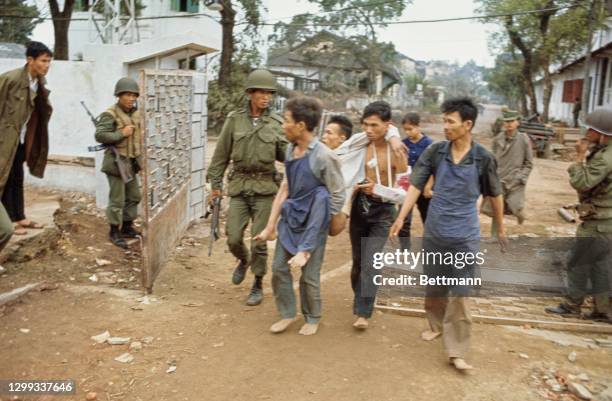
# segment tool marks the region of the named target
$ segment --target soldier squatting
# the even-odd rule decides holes
[[[245,304],[255,306],[263,301],[263,279],[267,271],[268,252],[266,241],[278,238],[272,261],[272,288],[281,319],[269,327],[272,333],[282,333],[298,319],[292,274],[300,269],[300,303],[305,322],[299,331],[303,336],[316,334],[321,317],[320,271],[328,236],[340,233],[348,223],[352,250],[351,286],[354,292],[353,308],[355,329],[364,331],[368,327],[376,296],[374,257],[382,251],[386,237],[410,237],[411,211],[416,204],[424,221],[424,252],[478,253],[481,232],[477,199],[485,197],[481,212],[493,217],[492,233],[504,251],[507,245],[502,215],[513,214],[521,224],[525,219],[524,206],[525,188],[532,166],[531,146],[519,127],[519,113],[505,109],[491,152],[473,140],[472,133],[479,111],[469,98],[449,99],[441,105],[446,141],[434,142],[421,131],[419,115],[409,112],[401,122],[408,136],[402,144],[398,131],[391,122],[391,107],[383,101],[372,102],[363,111],[361,121],[363,132],[353,133],[352,123],[344,116],[331,117],[320,142],[316,133],[322,114],[321,102],[311,97],[290,98],[281,117],[270,109],[276,89],[275,77],[264,69],[250,73],[245,90],[248,98],[243,107],[227,115],[207,175],[211,188],[211,201],[229,196],[229,207],[226,226],[227,246],[237,261],[231,279],[236,286],[244,281],[250,268],[254,280]],[[612,231],[612,110],[597,110],[586,117],[587,138],[577,144],[576,161],[569,167],[570,182],[581,200],[577,209],[582,221],[568,266],[569,288],[565,302],[546,310],[551,313],[577,315],[586,296],[594,295],[595,307],[589,318],[611,322],[610,275]],[[47,124],[52,113],[44,80],[52,57],[51,51],[39,42],[28,45],[26,66],[0,75],[0,125],[3,129],[0,156],[0,191],[22,192],[22,165],[25,160],[32,175],[42,178],[47,160],[48,142]],[[135,105],[141,89],[131,78],[120,78],[113,93],[118,99],[96,119],[95,139],[105,146],[102,170],[107,176],[110,190],[107,214],[110,241],[120,247],[127,247],[126,239],[141,235],[134,227],[141,195],[137,177],[141,167],[142,143],[141,115]],[[472,368],[466,361],[471,335],[469,299],[474,262],[455,270],[452,263],[440,260],[423,263],[427,282],[425,306],[429,328],[421,337],[428,342],[441,336],[450,362],[459,371]],[[23,213],[13,216],[4,204],[0,209],[0,249],[6,246],[14,231],[13,222],[37,229]],[[408,191],[399,211],[393,201],[377,195],[377,189],[394,187],[409,165],[412,169]],[[285,163],[284,178],[275,169],[276,161]],[[251,241],[245,244],[245,231],[250,223]],[[590,279],[593,290],[586,290]]]

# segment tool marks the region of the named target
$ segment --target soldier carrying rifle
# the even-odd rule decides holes
[[[139,111],[135,107],[139,92],[139,86],[132,78],[123,77],[116,84],[114,94],[118,99],[117,103],[112,106],[100,115],[97,121],[95,139],[99,142],[108,146],[105,152],[101,170],[107,175],[110,189],[108,206],[106,210],[106,214],[110,227],[110,241],[119,247],[127,248],[127,244],[124,238],[135,238],[141,234],[134,229],[133,222],[137,216],[137,209],[141,199],[141,195],[137,175],[140,170],[141,142],[142,135]],[[115,153],[118,153],[118,160]]]

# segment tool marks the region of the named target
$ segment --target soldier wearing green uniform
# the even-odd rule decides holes
[[[140,118],[140,114],[135,106],[139,93],[139,86],[132,78],[123,77],[116,84],[114,93],[118,99],[117,103],[112,106],[100,115],[97,121],[95,139],[101,143],[115,148],[120,156],[120,160],[127,175],[133,177],[128,183],[123,180],[113,151],[109,147],[105,151],[101,171],[107,175],[110,189],[108,206],[106,210],[107,219],[110,225],[110,239],[113,244],[123,248],[127,248],[127,244],[124,238],[135,238],[141,234],[133,228],[133,222],[137,217],[137,209],[141,199],[141,194],[137,174],[140,170],[141,142],[142,135]]]
[[[282,128],[283,119],[269,109],[271,99],[276,90],[276,82],[272,74],[266,70],[255,70],[247,78],[246,91],[249,99],[245,107],[228,115],[223,127],[206,177],[211,183],[211,201],[222,196],[222,189],[224,173],[230,161],[234,162],[228,177],[227,195],[231,197],[226,227],[227,241],[230,251],[239,261],[233,273],[232,282],[237,285],[243,282],[249,264],[255,279],[246,304],[252,306],[260,304],[263,299],[262,279],[266,272],[267,262],[267,249],[265,241],[251,241],[250,252],[243,239],[246,226],[252,221],[251,232],[253,236],[265,229],[271,210],[272,202],[280,186],[274,161],[284,161],[287,143]]]
[[[558,306],[545,308],[547,312],[562,314],[579,314],[586,295],[593,295],[595,303],[594,310],[587,317],[612,323],[612,311],[610,307],[610,282],[612,266],[612,111],[601,109],[586,116],[587,139],[576,144],[576,162],[569,167],[570,183],[578,193],[580,202],[576,209],[582,221],[576,233],[576,244],[568,264],[568,290],[565,301]],[[586,282],[590,280],[592,289],[588,291]],[[589,144],[590,150],[587,155]]]

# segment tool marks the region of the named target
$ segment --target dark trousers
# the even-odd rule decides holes
[[[410,212],[405,219],[404,224],[402,228],[399,233],[399,237],[401,249],[410,249],[410,233],[411,229],[412,217],[412,212]],[[431,198],[426,198],[421,194],[417,200],[416,205],[420,213],[423,225],[424,225],[427,217],[427,213],[429,205]]]
[[[21,142],[18,146],[14,160],[6,183],[2,197],[2,203],[6,210],[8,215],[12,222],[20,221],[25,219],[24,204],[24,170],[23,166],[25,159],[25,146]]]
[[[377,288],[373,283],[374,271],[372,264],[374,253],[383,251],[396,210],[392,204],[380,202],[360,192],[355,198],[351,211],[349,230],[352,250],[352,259],[351,282],[354,295],[353,313],[360,317],[370,318],[373,312]]]

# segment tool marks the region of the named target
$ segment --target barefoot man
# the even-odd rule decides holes
[[[296,304],[291,269],[301,269],[300,286],[300,301],[305,323],[299,331],[301,335],[316,335],[321,317],[320,274],[330,222],[335,216],[339,216],[345,199],[344,181],[338,157],[326,146],[319,141],[312,131],[318,126],[323,110],[319,101],[310,97],[301,97],[288,100],[284,117],[283,129],[289,142],[285,159],[286,178],[273,202],[271,214],[265,229],[255,237],[255,241],[265,241],[275,238],[274,229],[279,216],[278,231],[279,235],[272,266],[272,285],[277,307],[282,319],[271,326],[270,331],[274,333],[282,333],[296,320]]]
[[[365,107],[362,117],[362,125],[368,140],[367,148],[363,150],[365,157],[364,171],[366,180],[356,186],[351,207],[349,228],[352,251],[352,258],[351,283],[354,293],[353,313],[358,317],[353,325],[356,329],[365,330],[368,326],[368,319],[372,316],[377,289],[373,282],[374,270],[372,263],[373,254],[383,250],[396,211],[394,203],[375,195],[373,191],[375,184],[390,187],[394,186],[395,174],[407,172],[407,160],[405,155],[394,153],[385,137],[390,127],[391,121],[391,108],[389,104],[383,101],[376,101]]]
[[[405,218],[415,204],[430,176],[434,177],[433,196],[430,203],[424,229],[423,248],[426,253],[443,253],[450,252],[456,255],[469,252],[475,254],[479,251],[480,223],[478,216],[477,202],[480,195],[490,199],[498,225],[498,238],[504,252],[506,246],[503,222],[503,203],[495,158],[490,152],[472,140],[471,133],[478,111],[472,100],[465,98],[447,100],[442,106],[445,136],[448,140],[435,143],[428,148],[419,159],[411,176],[411,185],[401,210],[391,229],[391,237],[397,236],[403,226]],[[440,278],[468,278],[474,275],[473,264],[459,267],[446,263],[446,257],[444,262],[424,264],[423,269],[426,276],[435,280],[435,285],[426,285],[425,309],[430,329],[422,334],[423,340],[432,340],[442,335],[450,363],[459,370],[471,369],[464,359],[468,349],[471,333],[471,318],[468,300],[469,286],[454,286],[438,284]]]

